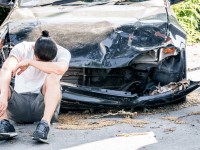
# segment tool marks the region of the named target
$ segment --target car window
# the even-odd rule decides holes
[[[101,3],[112,2],[112,1],[116,2],[118,0],[21,0],[20,6],[38,6],[42,5],[55,4],[53,5],[67,4],[82,5],[90,3],[99,3],[103,2]],[[144,0],[126,0],[124,1],[131,2],[137,2],[146,1]]]

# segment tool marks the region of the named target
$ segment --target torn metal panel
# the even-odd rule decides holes
[[[174,92],[183,90],[187,89],[190,85],[190,80],[183,80],[179,82],[173,82],[167,85],[163,86],[158,86],[157,85],[156,90],[155,90],[150,93],[150,95],[154,95],[167,92],[171,91],[175,91]]]

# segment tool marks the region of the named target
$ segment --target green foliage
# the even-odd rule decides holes
[[[173,6],[173,9],[176,15],[179,22],[186,32],[187,34],[187,42],[190,43],[195,43],[200,41],[200,0],[184,0],[186,1],[177,4]]]
[[[3,8],[0,7],[0,24],[3,22],[7,15],[9,11],[9,9]]]

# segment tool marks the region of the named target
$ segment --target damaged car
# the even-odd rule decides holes
[[[7,0],[0,0],[0,6],[10,8],[9,14],[3,23],[0,28],[0,44],[1,52],[0,60],[2,64],[8,56],[13,46],[23,41],[36,41],[42,30],[48,30],[56,42],[70,51],[72,56],[70,63],[69,69],[64,75],[61,80],[62,90],[62,108],[68,109],[73,108],[103,108],[107,107],[112,108],[128,108],[152,106],[184,100],[187,94],[199,87],[199,82],[195,82],[187,80],[186,75],[186,34],[177,21],[170,5],[181,1],[155,0],[15,0],[14,2]]]

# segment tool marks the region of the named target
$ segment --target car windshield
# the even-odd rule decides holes
[[[112,2],[117,2],[117,0],[21,0],[20,5],[21,6],[37,6],[53,4],[56,5],[84,5],[90,3],[95,3],[100,4]],[[120,2],[123,1],[136,2],[140,2],[145,0],[119,0]]]

